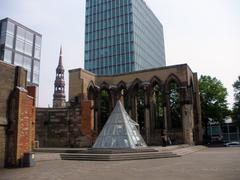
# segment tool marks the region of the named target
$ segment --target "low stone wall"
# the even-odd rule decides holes
[[[37,108],[36,125],[36,139],[39,143],[39,147],[85,147],[91,144],[90,140],[83,134],[82,129],[81,107],[79,106],[64,108]]]

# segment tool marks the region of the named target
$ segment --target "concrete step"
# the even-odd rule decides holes
[[[178,149],[171,151],[174,153],[181,156],[193,153],[199,151],[201,151],[207,148],[206,146],[189,146],[189,147]]]
[[[120,154],[80,154],[82,153],[76,154],[60,154],[62,160],[74,160],[91,161],[115,161],[132,160],[149,159],[168,158],[179,157],[179,155],[170,152],[162,153],[154,153],[148,152],[150,153],[138,153]]]

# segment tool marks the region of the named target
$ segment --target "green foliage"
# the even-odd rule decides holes
[[[164,128],[164,111],[163,104],[164,98],[159,85],[155,85],[153,89],[154,91],[154,96],[153,94],[154,100],[154,104],[155,106],[154,105],[155,117],[155,128],[157,129]]]
[[[139,89],[137,93],[136,92],[137,104],[137,111],[138,115],[137,116],[139,125],[140,131],[142,131],[145,125],[144,119],[145,107],[145,97],[144,95],[145,93],[143,89]]]
[[[233,120],[237,122],[240,127],[240,76],[239,76],[237,81],[233,84],[234,91],[234,95],[235,101],[233,108]]]
[[[181,114],[181,110],[180,97],[179,88],[177,84],[178,83],[172,82],[169,87],[169,97],[171,113],[172,127],[175,128],[180,128],[182,127]]]
[[[227,90],[223,85],[220,80],[216,79],[215,77],[213,78],[209,76],[201,76],[199,82],[200,93],[201,103],[202,115],[203,123],[204,127],[206,127],[208,122],[210,119],[221,124],[226,116],[229,115],[229,111],[227,105],[227,99],[226,101],[227,95]]]
[[[110,114],[110,103],[109,98],[110,100],[109,94],[106,90],[102,90],[100,93],[100,105],[101,119],[102,125],[101,123],[102,128],[101,126],[102,129],[107,120]]]

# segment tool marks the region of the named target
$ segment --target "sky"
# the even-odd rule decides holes
[[[199,77],[202,75],[208,75],[215,77],[221,81],[228,91],[228,100],[230,108],[234,100],[232,85],[240,74],[240,0],[144,0],[147,4],[161,22],[164,28],[166,59],[167,65],[187,63],[194,72],[197,72]],[[52,106],[53,93],[54,89],[55,72],[58,62],[60,45],[63,49],[63,64],[65,68],[66,94],[68,99],[68,70],[78,68],[84,68],[84,43],[85,21],[85,0],[0,0],[0,19],[8,17],[42,34],[41,66],[40,73],[39,99],[38,106],[43,107]]]

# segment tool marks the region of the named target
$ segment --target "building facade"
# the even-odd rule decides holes
[[[161,67],[166,65],[163,31],[163,26],[143,0],[127,0],[123,1],[109,0],[86,0],[86,15],[85,38],[85,69],[96,74],[103,75],[119,74],[124,73],[157,67]]]
[[[139,130],[145,141],[149,145],[158,145],[162,144],[161,137],[163,134],[170,138],[174,144],[179,144],[183,143],[188,144],[202,144],[201,110],[197,74],[192,72],[187,64],[180,65],[170,66],[146,70],[111,76],[106,76],[96,75],[88,71],[81,69],[69,70],[69,95],[70,101],[75,101],[79,98],[79,102],[92,101],[94,105],[90,108],[94,117],[94,131],[98,134],[100,133],[115,105],[117,100],[121,100],[131,118],[139,124]],[[84,117],[82,115],[82,121],[85,121]]]
[[[0,20],[0,59],[10,64],[15,64],[13,65],[24,67],[27,71],[27,80],[28,84],[39,85],[40,64],[41,48],[41,42],[42,36],[38,33],[9,18],[4,18],[6,19]]]

